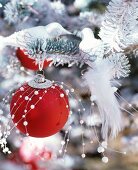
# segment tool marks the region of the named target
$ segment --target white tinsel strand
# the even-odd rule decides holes
[[[97,105],[99,110],[102,123],[102,135],[103,139],[107,140],[109,135],[110,135],[111,138],[115,138],[116,136],[122,128],[122,119],[121,112],[119,106],[119,104],[114,94],[113,88],[112,88],[110,80],[111,80],[111,73],[112,69],[110,65],[108,60],[104,60],[99,63],[95,63],[94,67],[93,68],[89,68],[88,72],[85,73],[84,77],[86,80],[90,89],[92,95],[96,96],[96,101],[95,101]]]

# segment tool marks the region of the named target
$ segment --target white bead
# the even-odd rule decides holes
[[[70,115],[74,112],[70,111],[70,113],[69,111]]]
[[[64,96],[63,92],[62,94],[61,92],[60,97],[63,98]]]
[[[22,115],[22,118],[25,118],[25,115]]]
[[[34,94],[37,95],[38,95],[38,91],[35,91]]]
[[[83,108],[83,112],[84,111],[87,109]]]
[[[16,103],[14,103],[14,106],[16,106]]]
[[[23,123],[24,126],[27,126],[28,124],[27,120],[26,122],[25,120]]]
[[[12,116],[12,119],[16,118],[15,117],[14,113]]]
[[[65,141],[61,141],[61,145],[65,145]]]
[[[82,110],[78,109],[79,112]]]
[[[63,85],[60,85],[60,88],[63,89]]]
[[[7,143],[6,138],[3,138],[2,141],[2,143],[6,144]]]
[[[59,150],[60,155],[62,152],[62,150]]]
[[[27,110],[24,110],[24,113],[27,113]]]
[[[74,92],[74,89],[72,87],[71,92]]]
[[[7,135],[10,135],[10,131],[7,131]]]
[[[24,67],[20,67],[20,70],[23,71],[24,71]]]
[[[69,139],[67,139],[67,142],[69,142]]]
[[[39,97],[40,101],[42,98],[43,97]]]
[[[22,87],[19,88],[21,89],[19,90],[24,91],[24,88]]]
[[[9,149],[7,147],[4,149],[6,153],[7,151],[8,153]]]
[[[108,163],[108,157],[105,157],[105,155],[102,159],[102,160],[104,163]]]
[[[105,148],[107,148],[107,143],[108,142],[104,141],[100,144]]]
[[[80,120],[80,124],[83,124],[85,122],[82,120]]]
[[[104,148],[100,146],[100,147],[97,148],[98,153],[102,153],[106,150]]]
[[[67,106],[66,104],[66,108],[69,108],[68,104]]]
[[[20,98],[22,98],[22,95],[20,95]]]
[[[28,100],[30,98],[27,96],[25,96],[25,100]]]
[[[132,104],[129,104],[129,107],[132,107]]]
[[[96,100],[98,98],[94,95],[93,94],[90,98],[90,99],[92,102]]]
[[[11,154],[11,151],[8,151],[8,154]]]
[[[30,108],[33,109],[35,108],[35,105],[31,105]]]
[[[84,154],[82,154],[81,157],[84,158],[87,156]]]

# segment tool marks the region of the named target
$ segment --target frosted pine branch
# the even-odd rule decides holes
[[[135,41],[135,36],[133,39],[132,36],[133,32],[138,22],[137,23],[138,9],[138,1],[136,0],[112,0],[107,8],[107,11],[105,15],[105,19],[102,24],[101,30],[99,34],[99,35],[108,48],[108,52],[112,50],[113,51],[121,51],[129,45],[134,43]]]
[[[19,1],[17,0],[13,0],[9,2],[5,5],[4,15],[5,13],[5,20],[6,20],[10,23],[18,23],[20,21],[26,20],[28,17],[29,19],[29,17],[31,13],[31,11],[29,7],[33,6],[35,2],[35,0],[28,0],[30,1],[24,0]]]
[[[129,61],[127,57],[128,56],[126,56],[122,53],[112,53],[107,59],[109,60],[110,64],[111,68],[112,66],[112,72],[111,70],[112,76],[113,78],[117,78],[119,79],[121,77],[127,77],[129,75],[130,71],[130,66]]]

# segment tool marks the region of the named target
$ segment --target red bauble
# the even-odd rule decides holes
[[[24,53],[24,51],[19,48],[18,48],[16,52],[16,55],[19,60],[20,61],[22,66],[28,69],[35,70],[39,70],[39,67],[37,63],[36,65],[36,61],[33,59],[29,58],[29,56],[28,55]],[[52,61],[49,61],[45,60],[44,63],[43,68],[44,68],[48,67],[51,62]]]
[[[54,84],[50,87],[43,89],[39,89],[31,87],[27,84],[24,84],[21,88],[16,91],[12,98],[10,108],[11,114],[13,121],[19,130],[23,133],[33,137],[47,137],[52,135],[56,133],[62,129],[66,122],[68,118],[69,112],[69,104],[67,95],[65,93],[58,85]]]

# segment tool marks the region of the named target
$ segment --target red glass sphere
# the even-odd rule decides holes
[[[24,53],[24,51],[19,48],[18,48],[16,52],[16,55],[19,60],[20,61],[22,66],[28,69],[35,70],[39,70],[39,67],[37,63],[36,65],[36,61],[33,59],[29,58],[29,56],[28,55]],[[49,61],[45,60],[44,63],[43,68],[44,68],[48,67],[51,62],[52,61]]]
[[[67,121],[69,113],[69,105],[68,98],[66,94],[58,85],[54,84],[50,87],[46,89],[38,89],[30,87],[28,84],[25,84],[16,91],[12,98],[10,106],[10,110],[13,122],[22,133],[27,134],[30,136],[35,137],[47,137],[53,135],[61,130]]]

